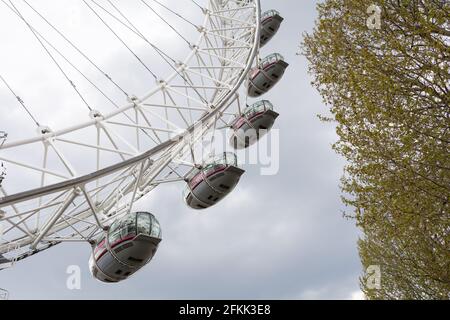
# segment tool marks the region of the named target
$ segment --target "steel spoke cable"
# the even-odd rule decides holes
[[[23,0],[26,4],[30,6],[30,8],[34,11],[53,29],[64,39],[85,58],[89,62],[100,72],[109,80],[122,92],[129,98],[130,97],[127,92],[126,92],[105,72],[101,69],[85,54],[75,45],[40,13],[25,0]],[[65,60],[76,70],[90,83],[108,100],[117,108],[121,108],[120,107],[89,79],[74,65],[66,58],[53,46],[41,35],[40,35],[51,47],[61,55],[62,55]],[[132,123],[138,125],[128,114],[124,112],[125,117]],[[154,139],[143,129],[141,127],[141,131],[145,133],[154,143],[156,143]]]
[[[195,0],[191,0],[191,2],[192,2],[199,8],[203,11],[205,11],[205,8],[198,4]]]
[[[33,28],[23,16],[20,12],[12,2],[13,1],[9,0],[10,5],[12,6],[17,13],[17,14],[20,18],[28,27],[31,32],[38,41],[42,47],[57,67],[66,79],[77,94],[89,110],[92,111],[92,109],[89,104],[85,99],[77,88],[75,84],[69,77],[45,45],[39,37],[35,32]],[[1,1],[6,5],[8,4],[3,0]]]
[[[192,86],[192,88],[204,104],[209,105],[208,101],[200,94],[193,83],[185,78],[180,72],[172,65],[178,63],[173,58],[164,51],[150,41],[130,22],[131,27],[127,25],[113,14],[94,0],[90,0],[95,4],[113,18],[129,30],[135,34],[151,46],[158,54],[169,66],[172,69],[181,77]],[[130,21],[122,11],[121,15],[128,21]],[[168,61],[169,59],[173,64]]]
[[[95,88],[109,101],[117,108],[120,107],[110,98],[94,83],[80,70],[56,48],[40,33],[32,27],[31,28],[54,50],[70,65],[77,71]],[[50,24],[44,17],[35,10],[34,11],[50,25],[59,33],[57,29]],[[137,124],[127,113],[123,113],[133,124]],[[143,129],[141,129],[152,141],[156,143],[154,139]],[[75,48],[77,47],[71,43],[64,35],[60,34],[61,36]],[[14,13],[20,17],[19,13],[12,8],[6,4]],[[96,66],[91,60],[80,51],[80,53],[94,65]],[[121,90],[127,97],[129,95],[125,91]],[[107,75],[108,79],[111,78]],[[101,72],[106,75],[108,74]],[[28,3],[25,0],[23,1]]]
[[[44,17],[36,10],[25,0],[22,0],[30,7],[56,31],[70,44],[86,58],[90,62],[100,71],[103,71],[94,63],[84,54],[66,37],[55,27]],[[85,79],[89,81],[96,89],[103,93],[95,84],[91,81],[75,66],[66,58],[62,55],[60,51],[58,50],[48,41],[40,34],[38,35],[59,54],[76,70],[85,77]],[[175,60],[173,59],[160,49],[152,44],[151,45],[165,61],[173,68],[173,66],[167,61],[166,57],[175,62]],[[135,28],[136,31],[140,36],[145,38],[141,32],[135,27],[133,25],[129,19],[125,17],[122,13],[118,11],[127,21],[131,25]],[[59,67],[59,65],[51,54],[42,42],[40,41],[41,44],[48,53],[52,58],[57,65]],[[31,26],[25,21],[24,21],[29,27],[38,40],[40,40],[36,34],[36,30],[33,30]],[[194,89],[202,100],[206,103],[208,102]],[[190,83],[193,85],[191,81],[187,80],[184,76],[180,74],[186,82]],[[20,12],[15,12],[21,17],[23,21],[24,19]],[[105,97],[109,100],[117,107],[117,105],[113,102],[104,94]],[[66,76],[70,83],[74,86],[73,82]],[[105,72],[101,72],[106,76],[110,79]],[[66,75],[64,71],[60,68],[61,72]],[[134,124],[134,121],[130,119],[128,115],[125,115],[131,120]],[[148,135],[148,134],[144,129],[143,131]],[[76,87],[73,88],[78,92]],[[80,97],[85,101],[82,96]],[[178,71],[174,67],[174,70]],[[109,0],[108,2],[112,4]],[[14,9],[18,11],[17,8]],[[160,15],[159,17],[163,19]],[[87,107],[91,110],[89,106]],[[94,11],[93,9],[94,13],[97,13]]]
[[[151,0],[161,6],[178,17],[192,26],[197,29],[198,29],[198,26],[193,23],[184,17],[180,14],[176,12],[167,6],[157,0]],[[111,0],[107,0],[109,1]]]
[[[95,68],[101,73],[118,89],[124,94],[128,97],[129,97],[128,93],[109,76],[111,75],[108,74],[103,70],[94,62],[69,39],[56,27],[45,17],[36,9],[30,4],[29,4],[27,0],[23,0],[38,16],[42,19],[70,45],[81,55]]]
[[[192,45],[179,31],[168,22],[152,7],[144,0],[141,0],[142,3],[146,6],[157,16],[166,24],[181,38],[191,47],[192,47]]]
[[[176,60],[171,57],[166,53],[151,42],[138,30],[136,26],[132,24],[130,20],[121,12],[120,14],[125,17],[125,18],[128,22],[131,25],[129,26],[122,21],[116,16],[108,10],[103,6],[98,3],[94,0],[90,0],[106,13],[130,31],[139,37],[151,46],[154,50],[159,51],[167,58],[170,60],[175,64],[176,64]]]
[[[144,37],[144,36],[134,25],[122,12],[111,0],[107,0],[107,1],[125,20],[136,32],[137,33],[142,37]],[[95,3],[99,6],[101,6],[98,3],[94,2]]]
[[[150,135],[149,134],[145,129],[141,128],[140,129],[141,133],[142,132],[148,137],[156,144],[156,142],[154,138]],[[125,112],[124,113],[123,113],[125,116],[132,124],[137,125],[138,125],[138,122],[134,120]],[[116,108],[119,108],[119,106],[115,104]],[[129,95],[125,93],[127,96],[128,98],[129,96]]]
[[[122,11],[109,0],[108,1],[111,5],[127,22],[131,26],[127,26],[127,25],[108,10],[102,6],[94,0],[90,0],[95,4],[104,11],[129,30],[134,33],[150,45],[165,62],[179,75],[187,82],[188,80],[172,65],[176,64],[176,61],[166,53],[158,47],[149,41],[144,35],[128,18]],[[190,84],[193,88],[199,97],[203,102],[203,103],[208,104],[207,100],[203,98],[195,88],[192,82]],[[142,131],[154,141],[154,140],[145,130],[141,129]],[[172,61],[173,64],[168,61],[168,59]]]
[[[35,117],[31,112],[24,102],[15,92],[9,84],[1,74],[0,73],[0,78],[12,94],[17,100],[27,113],[36,125],[37,125],[38,128],[40,125],[36,118]]]
[[[86,0],[82,0],[85,4],[97,17],[113,34],[130,52],[139,62],[153,77],[156,81],[158,78],[156,75],[142,60],[126,43],[112,28],[97,12],[93,7],[86,2]]]
[[[142,128],[141,127],[141,131],[155,143],[157,142],[151,137],[147,131]],[[137,123],[126,113],[123,114],[132,122],[132,123],[137,125]],[[163,52],[161,53],[165,55],[175,63],[175,60]],[[160,49],[155,46],[154,47],[158,52],[161,55]],[[170,65],[171,65],[165,58],[164,56],[160,56]],[[137,28],[135,28],[138,33],[143,37],[142,32],[141,34]],[[113,102],[112,102],[116,108],[119,108],[119,106]],[[94,0],[93,2],[98,5]],[[66,41],[70,42],[69,41],[68,38]],[[122,24],[124,23],[119,20]],[[73,46],[76,48],[76,47],[74,44]],[[85,57],[88,59],[89,59],[87,56]],[[45,19],[44,17],[41,18]],[[128,19],[125,20],[129,21]],[[95,65],[94,63],[91,64]],[[72,67],[76,68],[75,66]],[[62,33],[61,36],[63,36]],[[88,81],[90,80],[88,79],[87,79]],[[155,74],[154,77],[156,76]]]
[[[91,80],[77,67],[58,49],[48,40],[38,31],[33,27],[32,27],[35,33],[49,46],[59,55],[75,70],[87,81],[97,90],[100,92],[103,97],[104,97],[115,106],[119,107],[112,99]],[[15,11],[10,7],[9,7],[12,11],[14,14],[18,15],[16,11]]]

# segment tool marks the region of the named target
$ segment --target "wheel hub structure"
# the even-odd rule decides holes
[[[7,168],[8,173],[0,188],[0,219],[2,227],[0,242],[0,258],[15,262],[63,242],[92,241],[118,218],[130,212],[135,202],[162,184],[183,181],[186,174],[195,167],[195,151],[206,135],[229,124],[234,115],[239,114],[244,95],[239,91],[257,57],[259,48],[261,13],[259,0],[242,1],[234,0],[206,0],[202,12],[204,17],[203,24],[198,27],[199,36],[196,43],[191,44],[190,53],[184,61],[173,64],[171,76],[157,81],[155,87],[141,96],[130,96],[124,105],[107,112],[90,111],[82,122],[59,130],[39,125],[36,136],[18,141],[8,139],[0,148],[0,160]]]

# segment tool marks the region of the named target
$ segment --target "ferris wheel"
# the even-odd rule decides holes
[[[8,176],[0,183],[0,269],[64,242],[89,242],[92,246],[90,269],[94,277],[105,282],[118,282],[129,277],[152,259],[162,238],[161,227],[154,213],[134,211],[134,204],[162,184],[177,183],[185,186],[179,197],[193,210],[206,210],[230,194],[244,173],[234,153],[202,150],[206,137],[211,145],[217,131],[229,131],[229,144],[235,149],[248,148],[273,126],[278,114],[269,100],[257,100],[250,105],[247,99],[260,97],[271,89],[282,77],[288,65],[280,54],[272,54],[261,60],[259,51],[277,32],[283,20],[276,10],[262,12],[260,0],[229,0],[187,1],[198,14],[196,20],[178,11],[174,1],[142,0],[134,2],[177,36],[189,53],[183,61],[177,60],[142,31],[119,0],[79,0],[101,27],[152,76],[155,84],[144,93],[133,95],[126,90],[89,54],[84,51],[40,8],[35,8],[28,0],[2,1],[2,10],[8,10],[28,30],[86,108],[85,117],[59,129],[43,125],[27,103],[26,97],[17,95],[17,89],[0,70],[0,81],[35,125],[36,135],[15,141],[9,134],[8,140],[0,145],[0,162],[8,169]],[[128,33],[146,45],[170,71],[166,77],[159,76],[133,48],[124,32]],[[69,49],[122,94],[122,104],[113,99],[66,54]],[[79,84],[74,81],[69,72],[75,73],[108,102],[109,108],[89,102]],[[176,19],[196,32],[196,39],[190,40],[175,21]],[[44,26],[59,38],[50,40],[42,30]]]

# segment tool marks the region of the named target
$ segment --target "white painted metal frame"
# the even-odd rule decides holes
[[[37,185],[10,196],[5,189],[11,180],[6,180],[0,190],[0,208],[5,214],[0,217],[0,222],[5,225],[0,243],[0,253],[12,259],[22,259],[64,241],[90,241],[118,217],[132,210],[134,202],[153,190],[160,184],[182,181],[195,164],[194,148],[210,130],[215,130],[217,121],[225,122],[221,117],[235,115],[240,110],[239,89],[244,82],[259,50],[260,16],[260,0],[243,1],[235,0],[209,0],[208,9],[204,10],[205,17],[198,41],[185,61],[176,65],[177,70],[165,80],[160,80],[155,88],[140,98],[134,98],[126,105],[106,115],[91,111],[91,121],[56,131],[39,127],[39,135],[25,140],[7,143],[0,147],[0,160],[25,172],[36,172]],[[95,155],[92,160],[94,169],[87,172],[78,166],[77,150],[92,150]],[[31,146],[43,152],[40,162],[27,158],[17,159],[22,150]],[[55,160],[50,163],[50,154]]]

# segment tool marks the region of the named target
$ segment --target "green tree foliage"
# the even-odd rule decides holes
[[[449,106],[450,70],[450,1],[427,1],[383,0],[364,1],[356,0],[325,0],[317,6],[319,17],[312,33],[305,35],[303,46],[304,53],[310,63],[310,71],[314,79],[313,83],[331,109],[332,117],[323,120],[336,121],[339,140],[333,148],[348,160],[342,180],[343,200],[354,212],[348,215],[355,218],[364,235],[359,242],[359,251],[364,269],[371,265],[379,265],[381,269],[381,290],[370,288],[367,284],[367,275],[361,276],[361,288],[369,299],[450,299],[450,217],[449,206],[450,184],[450,110]],[[380,9],[380,28],[369,28],[368,20],[374,13],[367,9],[372,3]]]

